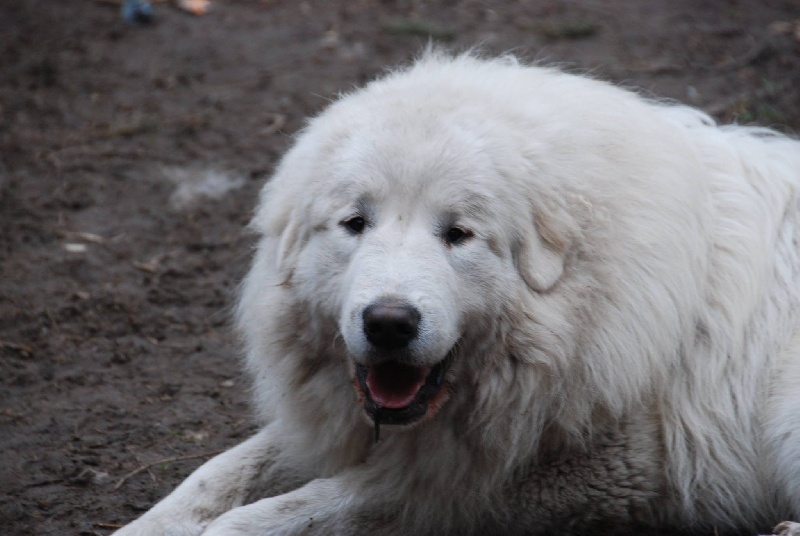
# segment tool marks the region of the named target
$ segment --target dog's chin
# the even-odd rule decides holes
[[[451,351],[444,359],[432,366],[418,366],[406,364],[399,361],[387,361],[374,365],[355,364],[355,374],[354,383],[365,414],[377,425],[410,425],[433,416],[447,397],[447,387],[446,376],[452,362],[453,356]]]

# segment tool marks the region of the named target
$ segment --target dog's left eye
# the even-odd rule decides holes
[[[354,234],[361,234],[366,226],[366,221],[363,217],[359,216],[355,216],[341,222],[341,225]]]
[[[473,236],[473,233],[469,230],[458,227],[452,227],[446,232],[444,237],[448,245],[457,245],[464,242],[468,239]]]

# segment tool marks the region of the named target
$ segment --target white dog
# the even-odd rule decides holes
[[[514,61],[428,53],[419,62],[341,98],[306,127],[265,188],[253,225],[261,236],[254,264],[244,284],[238,314],[265,428],[256,436],[205,464],[164,500],[118,535],[270,535],[543,534],[655,528],[755,532],[800,515],[800,143],[763,129],[716,127],[706,115],[687,108],[653,102],[608,84]]]

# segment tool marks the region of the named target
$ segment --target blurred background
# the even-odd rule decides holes
[[[0,533],[11,535],[105,535],[145,511],[211,455],[245,439],[254,429],[246,379],[239,373],[240,350],[230,328],[230,308],[251,252],[252,238],[245,231],[259,189],[307,116],[317,113],[337,95],[415,57],[429,41],[459,51],[478,44],[488,53],[514,52],[526,60],[547,63],[697,106],[723,121],[770,126],[788,133],[800,128],[800,4],[795,0],[528,0],[506,1],[454,0],[358,0],[346,1],[240,0],[127,2],[120,0],[3,0],[0,4],[0,453]]]

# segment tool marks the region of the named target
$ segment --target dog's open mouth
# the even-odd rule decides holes
[[[421,420],[432,409],[436,409],[444,396],[445,376],[451,362],[450,355],[446,359],[431,367],[409,365],[392,361],[370,366],[356,364],[356,374],[357,386],[363,396],[363,406],[366,412],[375,423],[377,431],[380,424],[408,424]]]

